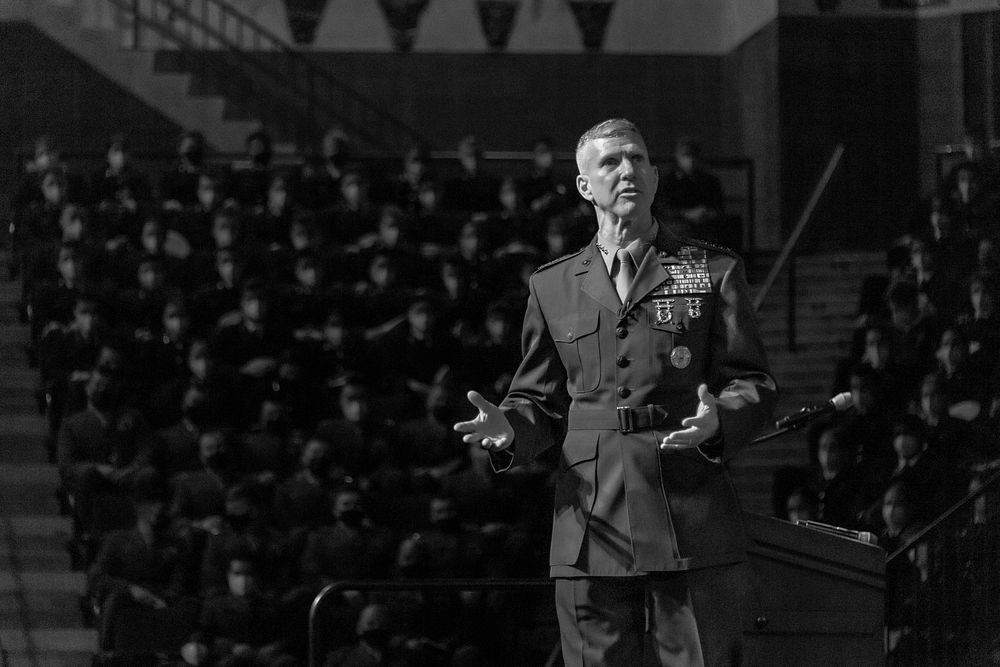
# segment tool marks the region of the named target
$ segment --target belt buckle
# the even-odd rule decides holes
[[[617,408],[617,412],[619,428],[618,429],[620,433],[627,434],[633,432],[634,430],[633,412],[631,408],[622,406]]]

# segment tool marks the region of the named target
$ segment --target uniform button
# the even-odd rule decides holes
[[[628,328],[621,326],[616,328],[616,334],[618,338],[623,339],[628,336]]]
[[[591,260],[590,259],[586,259],[582,261],[582,264],[585,266],[589,265],[591,262]]]
[[[624,356],[618,356],[616,360],[617,366],[623,368],[627,367],[630,363],[628,358]]]
[[[631,394],[631,390],[627,387],[618,387],[617,392],[620,398],[627,398]]]

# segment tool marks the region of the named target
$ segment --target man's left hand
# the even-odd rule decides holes
[[[660,443],[660,448],[666,450],[677,450],[694,448],[716,435],[719,429],[719,424],[717,403],[718,399],[710,393],[706,384],[701,384],[698,388],[699,403],[697,411],[694,416],[684,419],[680,424],[687,428],[669,433]]]

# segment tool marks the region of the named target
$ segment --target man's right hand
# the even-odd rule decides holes
[[[514,437],[514,431],[509,421],[502,410],[485,399],[482,395],[475,391],[469,391],[467,395],[468,399],[479,411],[476,417],[469,421],[459,422],[454,425],[454,430],[464,434],[463,441],[467,443],[478,443],[484,449],[491,451],[504,451],[512,445]]]

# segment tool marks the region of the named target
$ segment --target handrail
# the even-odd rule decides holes
[[[890,554],[887,557],[887,564],[891,563],[912,548],[940,525],[988,491],[1000,483],[1000,470],[998,470],[978,488],[969,492],[961,499],[957,501],[934,520]]]
[[[803,232],[810,222],[814,211],[839,165],[844,149],[843,144],[838,144],[834,150],[821,177],[814,188],[810,197],[792,233],[784,245],[776,261],[756,295],[753,306],[755,311],[759,310],[770,290],[795,248]]]
[[[335,593],[346,591],[381,591],[446,590],[463,591],[486,590],[521,590],[551,588],[555,585],[552,578],[499,578],[497,579],[431,579],[406,581],[392,580],[348,580],[335,582],[324,587],[314,598],[309,610],[308,627],[308,667],[315,667],[319,664],[315,639],[316,635],[315,623],[317,612],[326,598]]]
[[[338,120],[353,133],[377,146],[395,149],[411,144],[426,143],[420,133],[365,97],[252,19],[221,0],[199,0],[202,8],[201,18],[190,12],[191,0],[108,0],[115,6],[132,16],[133,21],[145,23],[165,38],[189,52],[199,51],[190,33],[193,26],[210,40],[214,40],[227,51],[269,78],[273,84],[300,99],[305,98],[307,111],[299,115],[307,116],[310,123],[321,127],[322,121],[313,114],[316,107]],[[285,73],[245,50],[243,36],[250,31],[254,45],[259,49],[262,38],[289,61],[290,66]],[[231,39],[226,29],[226,20],[233,20],[238,24],[237,39]],[[209,20],[209,7],[214,8],[221,20],[222,26],[213,25]],[[172,23],[178,19],[187,24],[186,35]],[[167,11],[167,17],[159,15],[158,9]],[[339,97],[339,105],[332,102],[334,96]]]

